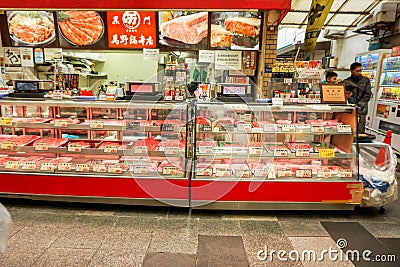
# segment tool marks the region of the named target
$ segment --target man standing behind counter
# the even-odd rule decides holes
[[[354,89],[350,103],[356,104],[358,111],[358,125],[357,129],[359,134],[365,133],[365,128],[366,118],[368,111],[368,103],[372,95],[370,79],[363,77],[361,73],[362,69],[362,65],[358,62],[353,62],[350,67],[351,76],[345,79],[344,82],[347,85],[353,86]]]

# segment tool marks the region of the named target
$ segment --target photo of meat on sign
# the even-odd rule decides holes
[[[189,13],[173,11],[167,12],[160,12],[160,37],[159,41],[162,46],[182,48],[190,48],[205,49],[207,46],[208,24],[208,12]]]

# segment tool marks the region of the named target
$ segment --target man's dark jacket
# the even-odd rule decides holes
[[[351,76],[343,80],[346,85],[354,86],[353,94],[350,101],[350,99],[349,98],[349,102],[353,102],[352,103],[357,105],[359,109],[359,114],[364,115],[368,114],[368,103],[372,95],[370,79],[366,77],[361,76],[357,77]]]

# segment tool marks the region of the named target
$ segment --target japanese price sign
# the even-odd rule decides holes
[[[156,12],[145,12],[128,10],[130,11],[111,12],[107,12],[108,38],[108,44],[110,48],[156,48]]]

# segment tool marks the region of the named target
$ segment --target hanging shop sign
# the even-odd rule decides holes
[[[208,0],[198,1],[176,0],[172,1],[160,0],[145,0],[147,1],[131,0],[120,1],[112,0],[84,0],[55,1],[41,0],[32,1],[20,0],[2,0],[0,6],[2,9],[26,9],[30,8],[37,9],[58,9],[62,10],[75,9],[90,9],[94,10],[99,9],[103,10],[110,9],[129,9],[133,7],[137,9],[157,10],[169,10],[173,9],[182,10],[213,10],[217,9],[222,10],[232,9],[243,10],[253,9],[268,10],[291,10],[291,0],[232,0],[228,1],[222,0]]]
[[[156,48],[156,12],[146,12],[127,10],[128,11],[114,12],[107,12],[108,43],[109,48]]]
[[[313,51],[316,45],[316,43],[322,28],[328,15],[334,0],[313,0],[308,15],[308,22],[306,31],[304,44],[305,46],[305,53],[309,53]]]

